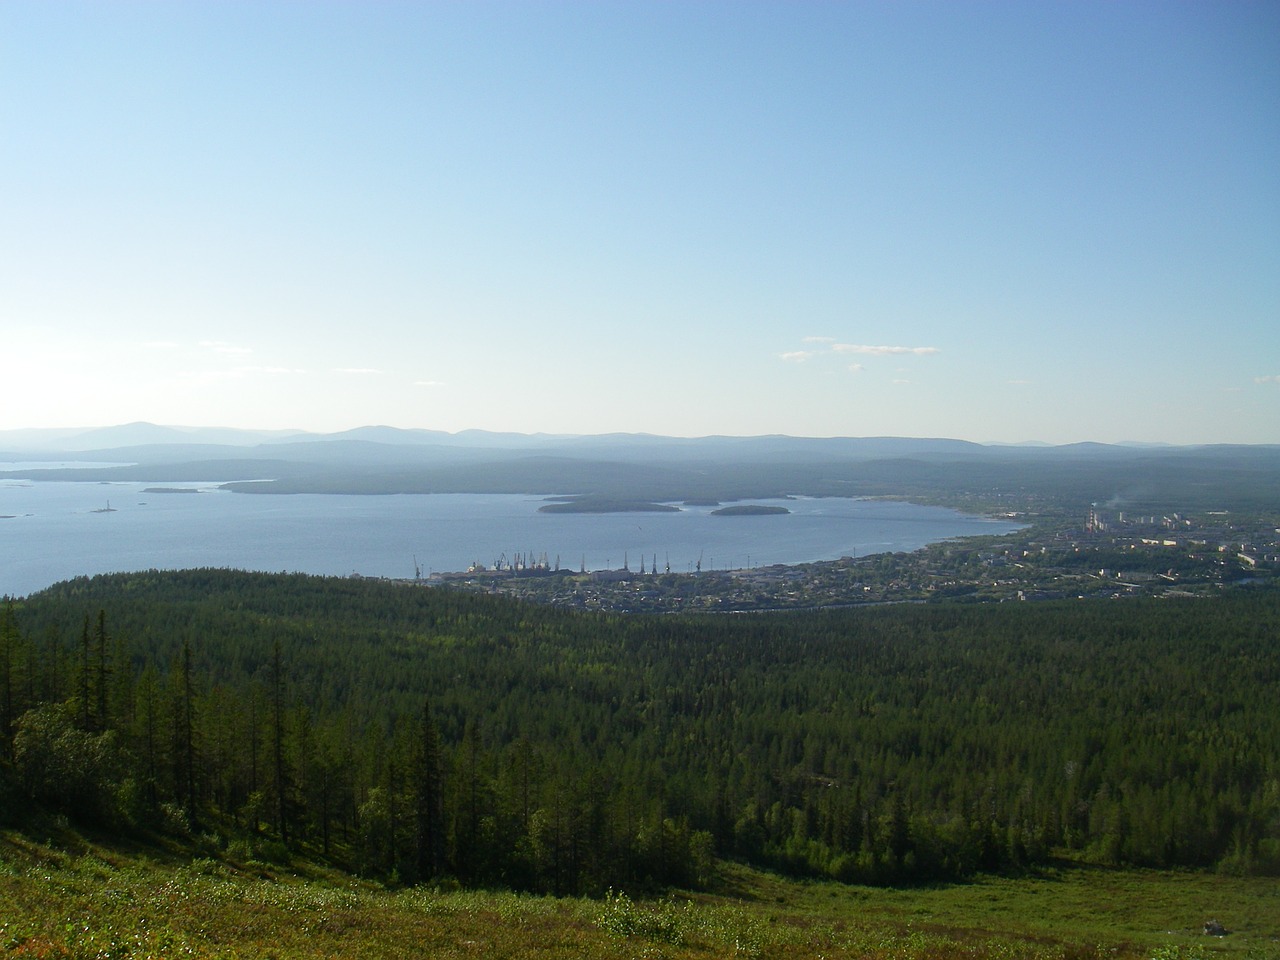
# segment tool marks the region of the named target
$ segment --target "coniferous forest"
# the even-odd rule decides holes
[[[1064,854],[1098,862],[1280,874],[1280,593],[1239,590],[1214,598],[987,605],[897,605],[853,610],[696,618],[591,614],[524,605],[505,599],[361,580],[201,570],[113,575],[65,582],[0,609],[0,817],[14,824],[41,808],[108,831],[181,833],[266,856],[300,850],[368,876],[410,883],[439,878],[560,894],[705,883],[718,856],[807,875],[867,883],[934,881],[1029,867]]]

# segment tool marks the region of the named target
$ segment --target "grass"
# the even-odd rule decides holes
[[[1226,877],[1208,873],[1110,869],[1067,864],[1026,877],[984,877],[972,882],[927,888],[889,889],[845,886],[829,883],[804,884],[770,879],[762,889],[776,888],[775,897],[791,909],[819,915],[853,917],[892,929],[968,943],[1006,944],[1017,950],[1034,949],[1036,945],[1061,949],[1064,956],[1154,956],[1161,948],[1189,955],[1198,950],[1210,955],[1280,958],[1280,884],[1275,879]],[[1233,934],[1224,938],[1206,938],[1202,932],[1205,920],[1217,919]]]
[[[0,957],[99,958],[464,958],[679,960],[686,958],[857,958],[861,960],[942,960],[995,957],[1011,960],[1199,960],[1220,956],[1256,960],[1280,960],[1280,884],[1273,880],[1233,878],[1206,874],[1092,869],[1070,864],[1026,878],[997,878],[927,889],[886,889],[794,881],[726,863],[718,891],[645,900],[612,890],[603,900],[556,898],[487,891],[388,889],[307,863],[281,867],[224,858],[194,858],[187,850],[101,844],[69,831],[40,842],[16,833],[0,834]],[[1219,919],[1233,934],[1224,938],[1206,938],[1200,930],[1207,919]]]

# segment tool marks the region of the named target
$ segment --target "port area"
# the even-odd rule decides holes
[[[1017,534],[944,541],[910,553],[886,553],[793,565],[753,566],[739,569],[672,572],[655,560],[608,570],[574,570],[544,556],[528,557],[400,582],[415,585],[483,592],[563,607],[620,612],[743,612],[804,609],[899,602],[1003,602],[1151,596],[1209,596],[1228,589],[1256,589],[1280,586],[1280,515],[1215,511],[1194,515],[1178,513],[1127,515],[1090,506],[1067,518],[1012,513],[1002,515],[1029,523]]]

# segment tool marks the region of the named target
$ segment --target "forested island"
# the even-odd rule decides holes
[[[787,515],[791,512],[788,508],[776,505],[745,504],[741,505],[732,505],[710,511],[712,516],[725,516],[729,517],[740,516],[756,516]]]
[[[642,500],[619,499],[596,497],[558,499],[539,507],[539,512],[551,513],[584,514],[646,512],[678,512],[679,508],[673,505]]]

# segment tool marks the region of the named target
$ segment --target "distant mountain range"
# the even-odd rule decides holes
[[[1133,441],[1117,444],[1081,443],[1056,445],[1034,440],[1017,443],[982,443],[944,438],[858,437],[817,438],[774,435],[681,438],[639,433],[618,433],[590,435],[496,432],[474,429],[454,433],[427,429],[407,429],[374,424],[332,433],[159,425],[143,421],[106,427],[0,430],[0,455],[37,452],[84,453],[158,445],[256,447],[267,445],[349,441],[398,446],[435,446],[498,450],[619,448],[681,450],[703,453],[706,449],[797,452],[801,450],[877,456],[928,453],[975,453],[982,450],[1048,449],[1061,451],[1110,447],[1156,449],[1185,449],[1174,445]]]
[[[165,426],[143,421],[120,425],[86,429],[25,429],[0,431],[0,451],[32,451],[83,452],[156,445],[199,445],[256,447],[264,445],[348,441],[403,446],[449,446],[491,449],[515,449],[578,448],[602,446],[662,447],[700,449],[708,445],[755,448],[803,445],[847,449],[852,443],[867,451],[966,449],[984,446],[961,440],[884,437],[876,438],[807,438],[778,435],[735,437],[674,438],[649,434],[610,433],[597,435],[527,434],[469,429],[456,433],[425,429],[405,429],[376,424],[333,433],[316,433],[293,430],[260,431],[251,429]]]
[[[729,500],[789,495],[902,496],[989,501],[1010,496],[1108,502],[1118,497],[1149,503],[1219,506],[1231,499],[1274,509],[1280,482],[1280,445],[1161,446],[1089,443],[1000,445],[941,438],[866,437],[816,438],[781,436],[675,438],[643,434],[565,435],[500,433],[472,430],[456,433],[371,426],[330,434],[179,427],[134,423],[98,429],[0,431],[0,461],[60,461],[73,465],[58,469],[0,469],[0,476],[56,480],[213,482],[256,493],[433,493],[460,492],[558,494],[656,501],[695,499]]]

